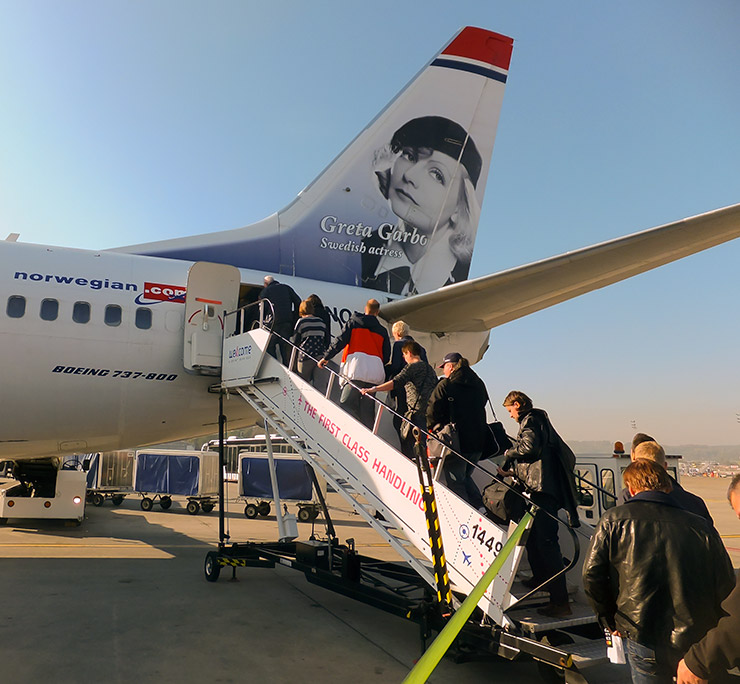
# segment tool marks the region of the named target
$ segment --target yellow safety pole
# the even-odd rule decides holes
[[[437,665],[461,630],[485,592],[508,557],[514,550],[533,517],[531,513],[527,512],[507,540],[494,561],[464,601],[403,681],[403,684],[421,684],[427,680]]]

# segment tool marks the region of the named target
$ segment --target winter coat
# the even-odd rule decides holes
[[[672,490],[668,495],[678,506],[688,511],[704,518],[712,525],[714,525],[713,520],[705,503],[700,497],[683,489],[679,483],[669,474],[668,476],[672,485]],[[617,498],[617,505],[623,504],[630,500],[631,496],[627,487],[624,487]]]
[[[685,663],[693,673],[701,678],[710,680],[714,677],[723,675],[726,671],[736,667],[740,667],[740,584],[736,584],[735,588],[723,603],[722,608],[726,615],[698,642],[693,645],[685,655]]]
[[[333,358],[343,347],[342,366],[342,373],[351,380],[355,380],[377,384],[383,383],[385,376],[385,364],[388,360],[390,355],[390,341],[387,331],[376,315],[355,313],[351,317],[333,343],[325,353],[323,358],[327,360]]]
[[[482,452],[488,428],[485,408],[488,400],[488,394],[484,383],[470,367],[462,366],[452,372],[448,378],[441,379],[433,391],[427,407],[427,425],[429,430],[446,425],[451,422],[456,424],[462,453],[473,453]]]
[[[716,623],[722,614],[720,604],[733,588],[735,580],[732,564],[717,532],[702,518],[680,508],[663,492],[647,491],[638,493],[625,504],[610,509],[600,519],[586,554],[583,569],[583,586],[603,626],[618,630],[624,636],[652,649],[672,648],[684,652]]]
[[[529,490],[550,495],[558,502],[559,507],[566,510],[571,526],[579,526],[574,475],[575,455],[554,429],[545,410],[534,408],[521,414],[519,420],[519,431],[515,442],[505,453],[504,470],[509,470],[513,467],[515,475]]]
[[[289,323],[292,329],[298,319],[298,312],[301,300],[297,294],[291,287],[286,284],[274,280],[263,288],[258,297],[259,300],[269,300],[271,303],[276,325]],[[265,309],[265,322],[268,324],[272,322],[272,313],[269,306]]]

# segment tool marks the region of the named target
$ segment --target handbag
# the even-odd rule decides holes
[[[413,416],[414,414],[407,411],[404,417],[407,420],[402,421],[400,428],[400,437],[405,440],[410,438],[413,434],[413,430],[415,426],[413,422]]]
[[[448,450],[460,453],[460,441],[456,425],[453,423],[448,423],[439,430],[433,434],[438,439],[428,439],[427,444],[429,457],[433,459],[439,459],[443,457]]]
[[[484,442],[482,454],[483,459],[497,456],[503,454],[506,450],[512,446],[512,440],[507,434],[503,425],[497,418],[489,397],[489,404],[494,421],[487,424],[487,429],[484,438]]]
[[[506,450],[512,446],[512,442],[507,434],[503,425],[500,421],[494,420],[494,422],[487,424],[487,428],[485,436],[482,454],[482,458],[491,458],[503,454]]]
[[[498,524],[505,525],[512,521],[518,522],[524,514],[525,504],[520,492],[520,488],[515,484],[510,486],[503,481],[494,481],[483,490],[482,494],[483,504],[489,513],[489,517]]]
[[[413,430],[416,425],[414,421],[414,418],[417,412],[418,403],[419,403],[420,398],[418,394],[413,408],[407,410],[403,415],[404,421],[402,421],[399,432],[402,439],[409,439],[413,434]]]

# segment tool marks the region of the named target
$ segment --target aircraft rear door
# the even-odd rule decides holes
[[[222,341],[226,312],[234,311],[238,305],[240,282],[240,272],[236,267],[208,262],[196,262],[190,269],[188,273],[185,314],[183,362],[186,370],[205,375],[220,375],[222,352]],[[227,336],[232,331],[226,330]]]

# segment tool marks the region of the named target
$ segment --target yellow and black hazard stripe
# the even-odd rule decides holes
[[[248,564],[248,559],[231,558],[229,557],[219,556],[217,559],[217,563],[222,567],[246,567]]]

